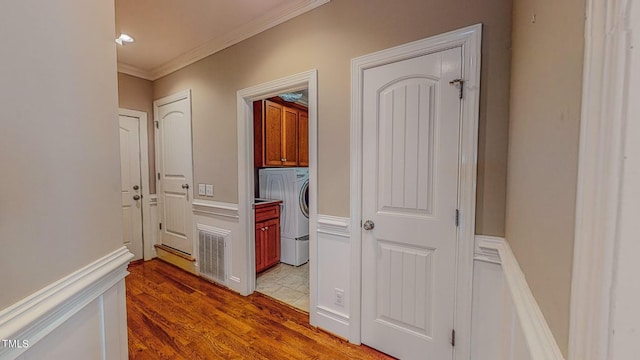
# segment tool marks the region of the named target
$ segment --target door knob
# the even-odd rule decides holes
[[[364,222],[363,226],[364,230],[370,230],[374,229],[375,225],[373,221],[369,220],[368,220]]]
[[[140,187],[138,185],[134,185],[133,188],[133,190],[139,190]]]
[[[184,189],[189,189],[189,185],[187,184],[183,184],[182,187]]]
[[[133,200],[137,200],[136,201],[141,199],[141,196],[139,195],[134,195],[133,198]]]

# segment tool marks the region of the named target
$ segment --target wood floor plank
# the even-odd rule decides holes
[[[313,327],[309,325],[307,314],[276,301],[258,293],[245,297],[216,285],[159,260],[154,260],[129,266],[130,275],[126,278],[129,351],[131,359],[302,359],[393,359],[366,346],[356,346]]]

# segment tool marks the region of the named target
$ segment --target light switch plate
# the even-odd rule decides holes
[[[206,184],[206,196],[213,196],[213,185],[211,184]]]
[[[200,183],[199,185],[198,183],[198,195],[202,195],[204,196],[206,194],[205,185]]]

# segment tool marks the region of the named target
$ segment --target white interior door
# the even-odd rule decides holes
[[[362,211],[364,224],[362,234],[362,342],[400,359],[452,359],[453,353],[451,342],[454,314],[457,232],[456,222],[460,112],[459,87],[448,83],[461,77],[461,48],[455,48],[364,70],[363,83],[363,136]]]
[[[139,119],[132,117],[119,115],[120,133],[121,184],[123,224],[123,242],[134,255],[133,260],[138,260],[143,258],[143,253],[142,208],[141,175],[140,152],[140,142]]]
[[[161,208],[161,244],[191,255],[193,248],[191,230],[191,200],[193,196],[192,161],[191,103],[190,95],[188,91],[154,101],[155,119],[158,123],[158,171],[160,175],[159,183],[158,198]]]

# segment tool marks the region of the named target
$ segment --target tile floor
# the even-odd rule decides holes
[[[309,311],[309,262],[298,267],[281,263],[270,269],[258,274],[256,287],[256,291],[281,301],[292,306],[307,312]]]

